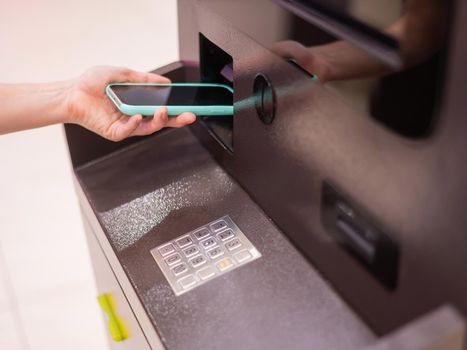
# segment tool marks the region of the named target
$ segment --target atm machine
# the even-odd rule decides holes
[[[467,311],[467,217],[465,209],[467,194],[467,123],[466,112],[467,8],[466,1],[264,0],[178,0],[180,60],[155,70],[177,82],[198,81],[228,84],[234,88],[234,116],[200,117],[194,125],[183,129],[162,131],[148,137],[111,143],[76,125],[65,125],[75,182],[100,295],[99,299],[114,349],[463,349],[465,345],[465,315]]]

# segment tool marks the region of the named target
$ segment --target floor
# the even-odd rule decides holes
[[[76,197],[74,192],[66,146],[61,125],[0,136],[0,349],[16,350],[35,349],[108,349],[106,330],[96,299],[97,293],[94,282]],[[64,1],[60,0],[32,1],[28,0],[4,1],[0,3],[0,82],[35,82],[61,80],[76,76],[88,67],[102,64],[126,66],[141,70],[147,70],[177,59],[176,0],[99,0]]]

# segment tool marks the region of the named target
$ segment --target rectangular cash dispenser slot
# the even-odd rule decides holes
[[[359,208],[341,194],[332,186],[326,182],[323,184],[322,197],[322,220],[323,224],[329,233],[354,257],[381,283],[389,290],[395,289],[397,285],[399,258],[399,248],[395,241],[388,236],[372,218],[371,220],[364,210]]]

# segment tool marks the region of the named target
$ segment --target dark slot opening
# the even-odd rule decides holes
[[[219,47],[200,33],[199,35],[200,53],[200,78],[201,82],[209,83],[224,84],[233,87],[233,62],[232,57]],[[212,136],[224,147],[231,152],[233,152],[233,116],[201,116],[201,121],[207,128]]]
[[[343,248],[368,270],[371,274],[389,290],[393,290],[397,287],[399,264],[399,247],[397,243],[365,210],[351,201],[339,191],[325,181],[322,191],[322,211],[321,216],[323,225],[339,245]]]
[[[374,242],[370,242],[365,236],[364,229],[361,228],[344,216],[338,215],[336,222],[337,227],[343,235],[347,244],[354,250],[357,252],[360,257],[364,259],[367,263],[371,263],[373,261],[375,253],[375,249]]]

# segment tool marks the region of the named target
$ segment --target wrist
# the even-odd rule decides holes
[[[0,112],[0,134],[22,130],[41,127],[54,124],[70,122],[70,116],[68,112],[68,105],[70,86],[70,82],[65,81],[63,82],[33,84],[6,84],[0,85],[0,99],[2,102],[2,108]]]
[[[69,111],[69,104],[71,87],[72,87],[71,81],[60,81],[51,83],[40,84],[35,94],[31,96],[32,98],[37,97],[38,101],[43,100],[42,107],[48,116],[47,120],[44,124],[54,124],[67,123],[71,122],[71,117]],[[40,103],[36,104],[40,106]]]
[[[66,81],[58,82],[57,87],[60,92],[60,96],[59,113],[60,123],[77,123],[78,118],[76,109],[74,103],[74,84],[75,86],[74,80],[68,80]]]

